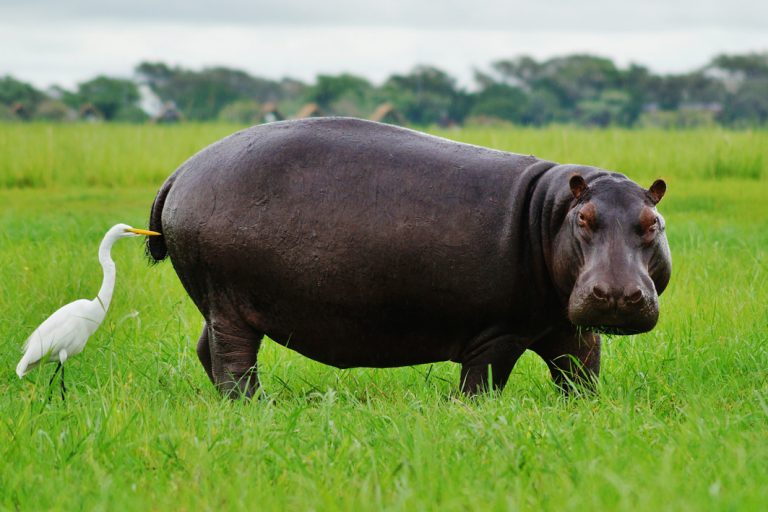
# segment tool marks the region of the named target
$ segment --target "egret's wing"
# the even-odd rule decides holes
[[[24,344],[23,351],[29,354],[28,361],[37,361],[50,352],[55,352],[78,340],[81,336],[87,338],[100,323],[100,319],[93,318],[91,301],[80,299],[64,306],[55,312],[38,327],[29,337]]]

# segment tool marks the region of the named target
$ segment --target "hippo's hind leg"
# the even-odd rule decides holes
[[[489,367],[491,374],[491,384],[494,390],[500,390],[504,387],[515,364],[526,348],[515,337],[489,331],[478,336],[463,353],[458,361],[462,364],[460,379],[461,392],[472,396],[489,390]]]
[[[588,331],[581,331],[571,328],[557,330],[533,344],[530,348],[545,360],[550,370],[553,380],[564,393],[568,393],[576,387],[586,390],[594,390],[600,370],[601,342],[599,334]]]
[[[211,354],[209,336],[209,328],[207,322],[203,326],[202,332],[198,341],[196,351],[199,359],[212,383],[215,383],[213,373],[211,361]]]
[[[208,353],[210,370],[209,375],[214,384],[222,394],[231,398],[245,397],[250,398],[254,395],[259,386],[257,370],[257,356],[263,334],[231,322],[212,319],[208,326]],[[202,356],[198,346],[198,353],[204,366],[206,353],[203,346]]]

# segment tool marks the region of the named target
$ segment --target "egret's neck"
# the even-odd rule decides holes
[[[99,248],[99,260],[103,269],[103,281],[96,300],[101,304],[105,312],[109,307],[112,298],[116,276],[116,267],[114,262],[111,257],[111,249],[116,239],[108,236],[103,239]]]

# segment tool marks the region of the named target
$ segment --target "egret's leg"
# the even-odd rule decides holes
[[[64,365],[68,357],[68,353],[65,349],[61,349],[59,353],[60,364],[61,368],[61,397],[64,402],[65,399],[66,388],[64,378]]]
[[[48,401],[50,402],[52,395],[52,384],[57,374],[62,367],[62,363],[60,362],[59,362],[56,367],[54,372],[51,377],[49,381],[48,394]]]
[[[61,362],[58,362],[54,372],[51,377],[49,381],[49,387],[51,386],[55,378],[55,377],[61,368],[62,366]]]
[[[61,365],[61,380],[60,378],[61,386],[61,397],[64,402],[65,399],[66,389],[64,375],[64,366],[62,363],[58,363]]]

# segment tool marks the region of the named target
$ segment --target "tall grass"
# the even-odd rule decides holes
[[[122,240],[114,248],[119,278],[111,311],[82,354],[68,363],[69,400],[46,400],[51,366],[38,369],[21,382],[13,372],[22,342],[31,330],[62,303],[96,294],[101,277],[95,252],[103,232],[116,221],[143,226],[158,183],[187,156],[230,130],[221,126],[146,127],[13,125],[1,127],[0,162],[5,190],[0,190],[0,369],[0,510],[482,510],[760,510],[765,507],[768,460],[768,185],[763,168],[758,179],[749,172],[724,176],[704,167],[705,154],[723,154],[725,168],[742,169],[740,162],[765,161],[763,133],[534,130],[471,130],[447,133],[451,137],[549,158],[616,168],[643,182],[664,175],[671,187],[659,207],[666,218],[674,265],[672,283],[661,299],[661,321],[651,334],[606,339],[599,395],[565,400],[552,386],[544,364],[530,353],[522,357],[502,395],[469,400],[457,394],[458,367],[450,363],[387,370],[355,369],[342,371],[318,364],[266,340],[260,355],[263,398],[252,403],[227,402],[215,393],[193,352],[202,322],[168,263],[147,267],[139,240]],[[33,163],[17,176],[34,176],[25,189],[6,179],[23,158],[22,147]],[[79,173],[93,164],[93,187]],[[37,150],[51,133],[54,151]],[[53,173],[44,168],[48,161],[58,162]]]
[[[580,130],[567,127],[552,127],[544,129],[519,128],[514,129],[470,128],[454,132],[448,131],[436,132],[442,135],[513,152],[528,153],[560,163],[578,163],[615,170],[639,179],[651,179],[662,176],[678,179],[710,179],[733,178],[758,180],[768,177],[768,131],[730,131],[719,129],[705,129],[674,131],[651,129],[635,130],[621,129],[599,130]]]
[[[187,124],[180,126],[147,125],[49,124],[36,123],[26,124],[0,124],[0,188],[80,187],[121,187],[161,183],[179,164],[210,143],[234,131],[237,127],[221,125]]]
[[[84,186],[121,187],[159,184],[182,162],[210,143],[242,127],[233,125],[187,124],[176,126],[138,125],[104,125],[0,124],[0,188],[32,188]],[[646,181],[661,176],[679,179],[711,179],[734,178],[760,180],[768,177],[768,131],[693,130],[680,132],[657,130],[581,130],[557,126],[544,129],[516,128],[469,128],[451,131],[435,130],[438,135],[518,153],[531,153],[542,158],[563,163],[578,163],[612,169]]]

